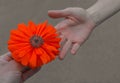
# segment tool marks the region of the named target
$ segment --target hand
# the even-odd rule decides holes
[[[7,53],[1,56],[0,57],[0,83],[22,83],[27,79],[33,75],[41,69],[39,68],[31,70],[33,69],[31,69],[27,70],[26,67],[23,66],[16,62],[11,58],[11,54],[9,53]]]
[[[68,50],[71,48],[71,53],[73,54],[77,53],[76,52],[79,48],[85,41],[87,39],[94,28],[95,27],[95,23],[93,22],[89,16],[88,12],[85,10],[81,8],[67,8],[63,10],[52,10],[48,11],[48,15],[52,18],[66,18],[60,22],[56,25],[56,28],[60,34],[60,35],[62,38],[62,42],[66,42],[65,43],[62,48],[61,52],[59,56],[60,59],[63,59],[65,56]]]

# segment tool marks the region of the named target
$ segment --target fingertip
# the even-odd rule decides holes
[[[71,49],[71,54],[74,55],[76,54],[76,51],[72,50]]]
[[[52,18],[54,18],[54,11],[52,10],[48,10],[48,16]]]
[[[54,10],[48,10],[48,15],[54,12]]]
[[[58,10],[48,10],[48,13],[53,13],[57,11]]]
[[[75,55],[78,50],[80,46],[80,44],[76,43],[75,43],[72,48],[71,50],[71,54]]]
[[[51,11],[52,10],[48,10],[48,15]]]
[[[59,56],[59,60],[62,60],[60,61],[64,60],[64,58]]]
[[[63,60],[64,58],[64,56],[60,54],[59,57],[58,55],[59,60]]]
[[[59,13],[61,12],[58,10],[49,10],[48,12],[48,16],[52,18],[57,18],[61,15]]]

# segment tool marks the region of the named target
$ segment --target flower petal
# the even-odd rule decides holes
[[[44,31],[47,27],[48,21],[46,21],[42,23],[41,26],[37,27],[41,29],[40,30],[38,34],[39,36],[43,36],[41,35],[44,34]]]
[[[42,54],[39,56],[44,64],[48,63],[50,60],[50,58],[46,52],[41,48],[40,48],[36,50]]]
[[[24,42],[29,42],[29,39],[27,38],[21,38],[17,36],[13,35],[14,36],[10,36],[10,39],[15,41]]]
[[[32,33],[33,34],[37,33],[36,32],[36,28],[37,28],[35,24],[31,21],[29,21],[29,25],[28,26],[30,30]]]
[[[18,24],[18,30],[25,34],[26,36],[30,37],[31,35],[31,34],[28,30],[26,25],[24,24]]]
[[[28,44],[23,43],[21,44],[10,44],[8,47],[9,50],[12,51],[20,50],[20,47],[22,49],[26,49],[32,47]]]
[[[37,65],[37,57],[34,51],[33,51],[30,58],[29,62],[29,66],[32,68],[35,68]]]
[[[28,53],[24,55],[25,56],[21,58],[21,62],[24,66],[28,66],[29,61],[31,54],[31,52],[28,52]]]

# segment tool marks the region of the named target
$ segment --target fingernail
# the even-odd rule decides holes
[[[62,61],[64,58],[59,57],[59,61],[60,59]]]
[[[71,51],[71,52],[74,56],[76,53],[75,51]]]

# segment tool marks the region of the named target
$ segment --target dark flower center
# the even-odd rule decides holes
[[[41,46],[44,42],[42,38],[39,36],[34,35],[34,36],[31,37],[30,42],[33,47],[37,48]]]

